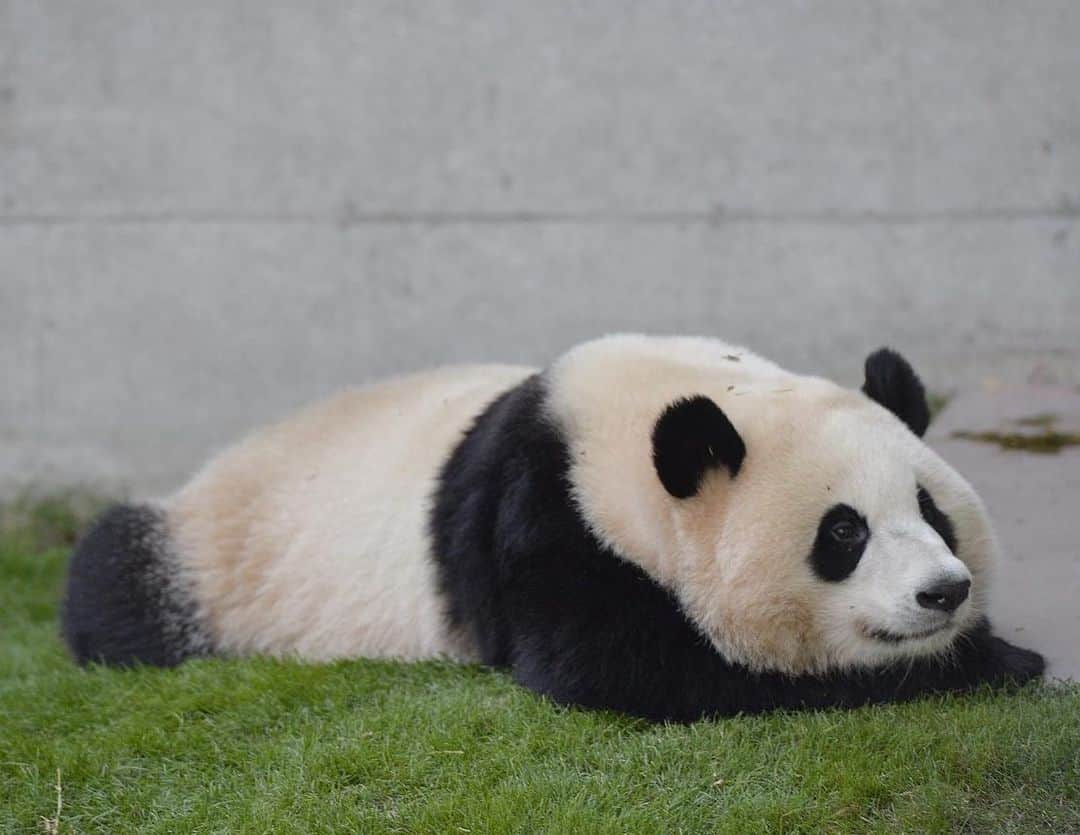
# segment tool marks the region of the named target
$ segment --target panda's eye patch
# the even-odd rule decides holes
[[[917,486],[917,497],[920,513],[925,521],[940,535],[947,546],[954,554],[957,549],[957,540],[954,527],[949,516],[940,510],[928,490],[921,485]]]
[[[810,559],[811,565],[816,575],[823,580],[836,582],[844,579],[854,571],[865,549],[870,533],[866,520],[858,511],[846,504],[838,504],[829,509],[821,518]]]

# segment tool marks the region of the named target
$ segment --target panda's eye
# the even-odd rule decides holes
[[[859,526],[849,521],[840,521],[831,526],[830,530],[830,534],[834,540],[843,543],[853,543],[859,541],[862,537],[862,532]]]

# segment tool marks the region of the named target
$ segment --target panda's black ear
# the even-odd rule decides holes
[[[704,475],[710,468],[725,466],[733,478],[738,473],[746,453],[744,442],[723,411],[709,398],[701,394],[675,401],[667,407],[655,424],[652,435],[653,461],[659,479],[669,494],[680,499],[689,498],[697,493]]]
[[[918,436],[923,436],[929,424],[930,414],[923,384],[911,366],[901,355],[887,348],[882,348],[868,356],[865,362],[865,380],[862,390],[866,395],[895,414]]]

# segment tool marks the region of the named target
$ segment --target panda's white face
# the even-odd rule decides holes
[[[969,623],[971,572],[947,547],[939,534],[920,519],[917,511],[879,515],[867,528],[865,548],[853,573],[839,582],[824,581],[822,615],[826,638],[839,662],[866,663],[896,657],[938,652],[948,646],[959,630]]]
[[[593,534],[678,596],[685,612],[727,658],[758,670],[811,673],[946,652],[956,635],[984,611],[989,572],[997,547],[986,513],[971,486],[919,439],[928,419],[924,390],[905,360],[884,350],[867,357],[865,395],[822,379],[791,374],[743,349],[710,340],[621,336],[582,345],[557,364],[550,375],[552,416],[569,440],[571,458],[570,478],[576,503]]]
[[[859,665],[940,652],[948,647],[961,629],[970,624],[976,608],[972,592],[973,573],[956,553],[959,547],[955,525],[934,497],[951,478],[900,432],[887,432],[888,426],[868,426],[864,416],[841,415],[821,434],[832,450],[849,448],[849,453],[825,486],[831,504],[822,512],[806,562],[820,597],[817,612],[823,641],[835,663]]]
[[[980,503],[964,480],[894,418],[871,404],[857,403],[817,410],[809,421],[805,411],[747,432],[745,459],[734,479],[722,470],[708,476],[696,497],[676,505],[684,575],[677,583],[687,609],[726,655],[756,668],[806,672],[861,666],[945,652],[959,633],[978,616],[985,593],[985,568],[994,546]]]

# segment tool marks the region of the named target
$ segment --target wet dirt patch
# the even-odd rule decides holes
[[[1067,447],[1080,446],[1080,432],[1062,430],[1057,427],[1058,415],[1045,413],[1021,418],[1011,421],[1013,425],[1020,428],[1013,431],[976,431],[958,430],[951,433],[954,438],[996,445],[1003,449],[1041,454],[1055,454]]]

